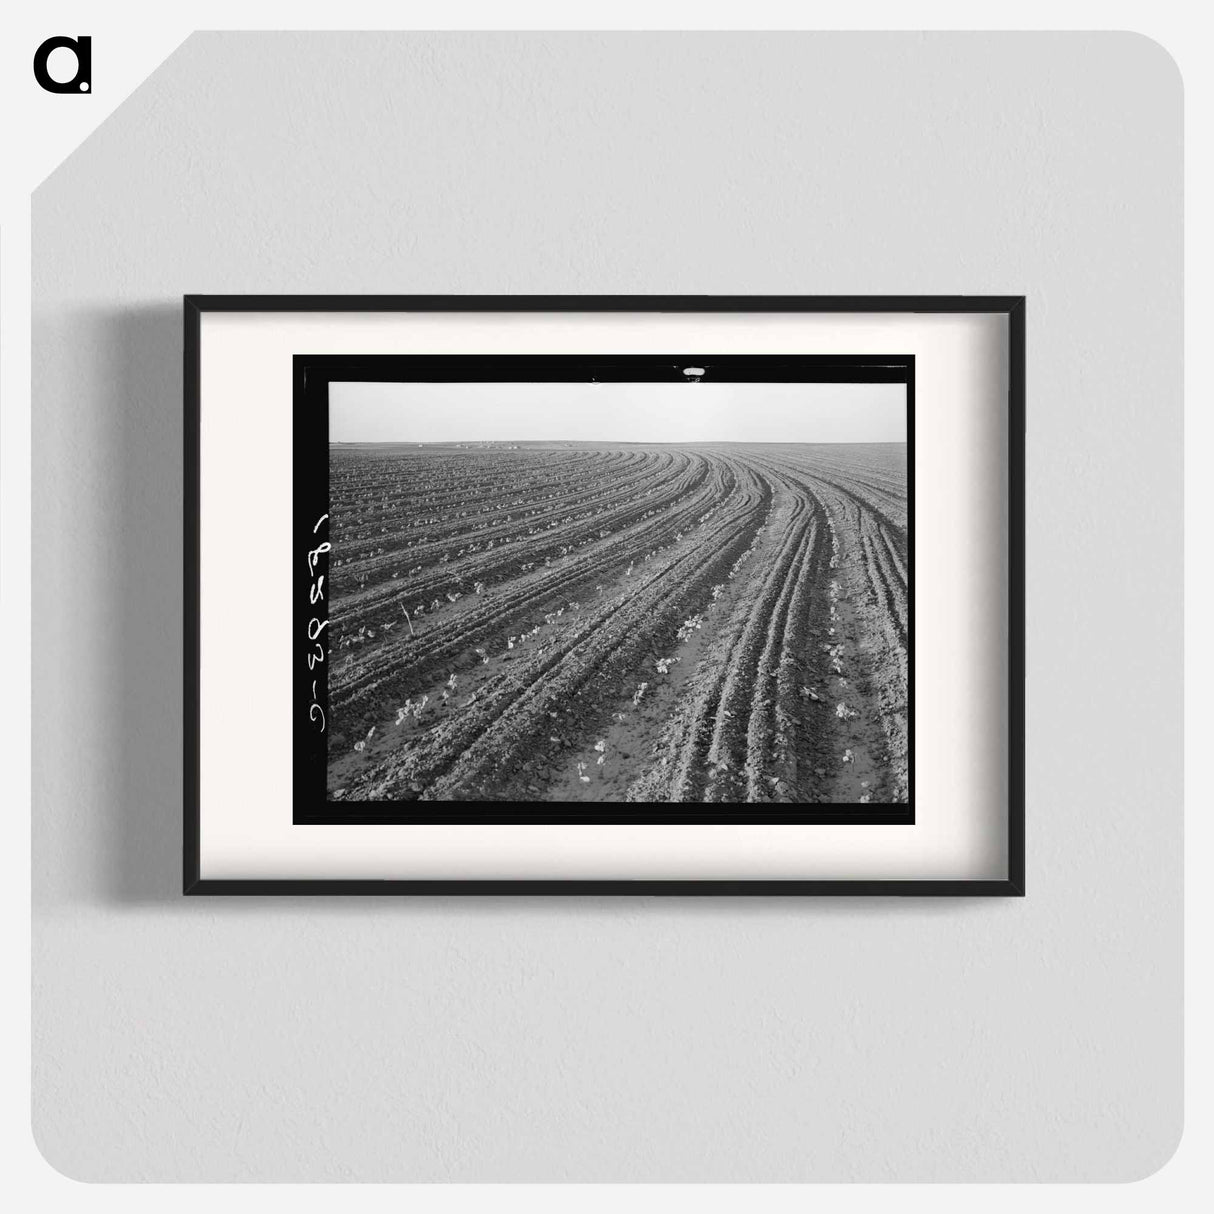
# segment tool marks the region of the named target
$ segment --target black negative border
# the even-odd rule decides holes
[[[313,573],[305,558],[327,535],[316,531],[316,520],[328,516],[329,387],[332,382],[468,383],[523,382],[642,382],[679,384],[694,392],[682,369],[691,364],[703,370],[702,382],[762,383],[886,382],[906,384],[905,418],[908,467],[908,553],[911,563],[908,672],[908,802],[899,805],[801,804],[794,808],[762,807],[763,821],[803,824],[914,825],[914,631],[913,608],[914,530],[913,477],[914,443],[914,359],[908,355],[856,356],[693,355],[566,356],[562,355],[368,356],[294,355],[293,511],[295,584],[292,824],[297,825],[402,825],[463,823],[554,822],[569,816],[540,812],[534,803],[466,800],[447,802],[328,802],[325,737],[314,719],[314,702],[328,718],[327,659],[310,665],[309,652],[316,652],[307,631],[328,600],[312,605],[309,592]],[[723,808],[678,811],[620,804],[603,822],[649,824],[695,821],[734,823],[757,820],[739,816],[738,803],[723,803]],[[519,818],[519,805],[525,805],[532,818]]]
[[[1025,579],[1024,516],[1025,444],[1025,296],[228,296],[186,295],[184,299],[184,653],[184,753],[183,892],[192,895],[480,895],[521,894],[558,895],[1023,896],[1025,891],[1024,675]],[[996,880],[524,880],[203,880],[200,873],[199,662],[199,529],[200,515],[199,446],[202,312],[407,312],[874,313],[899,314],[984,313],[1006,315],[1008,326],[1008,491],[1009,625],[1007,874]],[[909,451],[908,509],[913,511],[913,460]]]

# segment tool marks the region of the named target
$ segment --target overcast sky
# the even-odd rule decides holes
[[[336,442],[547,440],[650,442],[905,442],[905,384],[585,383],[331,383],[330,384],[330,440]]]

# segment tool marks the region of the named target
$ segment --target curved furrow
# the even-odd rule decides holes
[[[893,555],[884,539],[882,531],[868,517],[862,516],[860,522],[861,537],[866,558],[866,571],[874,593],[884,616],[889,619],[896,629],[897,647],[905,653],[909,637],[907,592],[905,584],[898,574]]]
[[[783,540],[770,565],[756,600],[750,606],[745,627],[730,657],[728,672],[721,688],[708,755],[710,769],[702,799],[709,801],[748,799],[764,767],[757,731],[762,723],[752,726],[753,705],[764,698],[763,680],[769,675],[762,659],[776,643],[775,636],[782,632],[782,604],[785,611],[808,538],[809,512],[807,498],[798,495],[784,517],[773,513],[772,526],[783,530]]]
[[[348,716],[363,702],[367,708],[357,717],[369,723],[380,710],[379,702],[385,698],[401,701],[423,689],[438,665],[459,672],[458,655],[466,655],[477,642],[495,640],[499,646],[505,638],[503,629],[535,619],[547,606],[569,601],[603,576],[604,556],[601,552],[567,570],[553,570],[538,582],[528,584],[517,593],[492,596],[462,616],[451,620],[440,630],[416,639],[393,642],[401,654],[395,661],[363,660],[362,672],[342,681],[340,665],[330,688],[330,704]],[[739,520],[744,520],[753,509],[754,491],[735,484],[734,497],[698,530],[688,528],[684,538],[708,554],[731,541]],[[623,572],[628,553],[637,551],[636,536],[625,535],[612,545],[611,564]],[[646,561],[630,563],[644,575]],[[669,552],[671,545],[660,545],[660,551]]]
[[[907,790],[909,688],[904,587],[886,575],[893,570],[883,562],[879,523],[854,496],[837,490],[832,482],[824,482],[818,492],[841,545],[837,570],[847,610],[860,634],[853,653],[858,685],[866,694],[856,710],[869,716],[868,702],[875,702],[875,714],[884,742],[873,787],[885,800],[906,801]]]
[[[882,523],[879,527],[881,538],[887,550],[898,581],[904,589],[909,585],[908,571],[909,556],[907,536],[905,529],[897,529]]]
[[[455,593],[467,593],[479,583],[485,585],[500,584],[504,574],[514,577],[527,566],[562,559],[603,539],[604,533],[617,535],[637,524],[676,510],[675,522],[685,521],[698,503],[711,504],[721,487],[709,484],[710,493],[699,492],[711,474],[707,466],[697,466],[691,474],[672,484],[665,482],[650,494],[625,498],[608,512],[558,526],[554,523],[542,532],[512,535],[489,551],[473,554],[423,570],[409,570],[407,595],[399,581],[392,575],[356,592],[345,590],[342,609],[333,616],[335,628],[358,626],[376,612],[395,611],[407,597],[406,606]]]
[[[657,504],[665,504],[694,489],[706,471],[704,462],[688,459],[675,466],[670,476],[660,478],[657,471],[650,469],[639,484],[609,482],[606,489],[597,491],[593,496],[594,508],[570,515],[559,510],[522,512],[514,505],[512,514],[489,529],[468,533],[476,536],[476,548],[486,554],[495,547],[528,543],[536,536],[547,537],[555,525],[577,523],[583,528],[600,528],[607,523],[641,513],[640,503],[648,501],[651,509]],[[369,566],[388,569],[404,555],[402,550],[351,562],[340,577],[344,584],[359,579]],[[451,541],[414,546],[404,559],[423,562],[412,573],[450,557]],[[640,492],[640,484],[649,486]]]
[[[728,524],[679,553],[672,553],[660,569],[652,570],[629,597],[615,599],[567,626],[558,642],[529,658],[525,669],[495,688],[458,717],[421,740],[402,761],[390,761],[363,777],[375,798],[392,790],[397,796],[415,792],[428,798],[458,799],[460,786],[482,783],[511,749],[536,740],[548,726],[548,714],[592,680],[609,661],[627,668],[637,647],[647,644],[647,627],[670,614],[727,560],[745,534],[747,509],[741,508]]]
[[[755,536],[756,548],[767,532],[791,523],[776,542],[775,556],[752,571],[744,591],[690,681],[684,702],[666,723],[654,748],[654,764],[628,789],[628,800],[726,800],[743,789],[748,727],[746,695],[753,688],[754,656],[769,626],[774,602],[778,600],[790,568],[794,565],[804,538],[806,504],[803,499],[780,507],[773,505]],[[765,481],[770,493],[775,487]]]
[[[685,613],[687,603],[729,558],[733,548],[714,545],[709,551],[692,551],[654,581],[651,592],[623,605],[577,643],[566,650],[541,679],[534,679],[516,701],[463,752],[454,768],[424,794],[427,799],[451,799],[460,788],[475,785],[500,766],[502,754],[540,744],[548,729],[548,712],[591,689],[601,695],[618,691],[623,678],[650,649],[649,631]]]
[[[792,734],[799,723],[791,676],[803,647],[806,618],[793,608],[802,608],[808,595],[813,560],[818,542],[818,527],[807,494],[806,518],[798,551],[775,606],[755,676],[747,732],[746,784],[748,801],[789,799],[796,781]]]
[[[518,484],[492,513],[510,512],[505,519],[482,519],[485,508],[483,497],[475,513],[467,509],[448,513],[446,519],[430,517],[431,510],[444,508],[427,501],[403,501],[401,515],[407,506],[411,518],[402,523],[398,517],[384,516],[358,528],[366,534],[343,538],[349,562],[355,566],[388,563],[407,553],[410,559],[440,555],[463,535],[475,536],[478,541],[498,540],[515,535],[522,524],[533,524],[530,535],[557,516],[573,511],[609,509],[615,501],[626,501],[642,486],[673,471],[677,476],[693,462],[685,455],[661,455],[632,462],[624,469],[627,475],[612,475],[613,469],[591,466],[571,471],[568,489],[558,493],[521,495]],[[469,527],[464,520],[470,518],[479,525]],[[467,498],[458,504],[467,506]]]
[[[367,651],[346,667],[339,662],[329,688],[339,699],[354,687],[374,680],[386,662],[404,674],[412,667],[450,651],[452,646],[507,629],[514,618],[564,597],[571,597],[603,575],[604,568],[616,565],[621,569],[633,562],[635,551],[659,549],[681,532],[691,535],[697,527],[712,527],[721,506],[713,496],[720,488],[714,485],[689,499],[680,511],[671,516],[656,516],[611,537],[551,568],[503,585],[494,593],[468,600],[470,607],[455,616],[427,626],[427,630],[416,637],[399,626],[396,631],[397,639]]]
[[[489,639],[500,633],[500,644],[516,619],[591,591],[596,593],[606,568],[623,569],[634,561],[635,533],[598,544],[594,550],[500,586],[488,595],[467,597],[464,611],[438,618],[431,615],[415,629],[402,612],[404,623],[395,628],[397,640],[380,644],[378,634],[371,632],[377,644],[354,659],[354,653],[347,657],[347,664],[338,666],[331,686],[339,698],[374,678],[387,659],[403,673],[447,653],[469,641]],[[662,550],[677,533],[673,523],[659,531],[646,534],[645,544],[653,550]],[[687,534],[695,530],[688,522],[684,524]]]
[[[587,451],[569,452],[551,451],[541,456],[497,453],[498,464],[487,467],[478,453],[456,453],[379,457],[383,475],[372,477],[365,472],[367,456],[338,450],[333,453],[329,495],[334,505],[388,517],[408,528],[419,524],[418,516],[440,511],[432,521],[434,526],[446,526],[453,515],[445,512],[462,510],[473,500],[479,513],[527,500],[524,490],[531,480],[547,489],[566,481],[576,485],[587,473],[611,473],[618,467],[643,466],[660,458],[656,453],[613,451],[602,455]],[[368,528],[375,524],[352,519],[348,525],[354,530]],[[390,510],[408,507],[408,514],[390,515]]]
[[[539,531],[561,517],[583,517],[610,510],[615,503],[626,501],[655,479],[669,483],[670,468],[659,460],[646,463],[626,476],[611,475],[609,471],[583,472],[566,492],[541,494],[536,491],[519,498],[517,485],[512,496],[496,505],[487,516],[483,507],[452,512],[444,524],[430,514],[418,515],[418,509],[428,511],[434,507],[410,507],[414,517],[408,524],[376,518],[360,537],[347,540],[346,549],[355,568],[378,568],[403,559],[424,561],[444,554],[463,539],[485,544]],[[675,461],[674,474],[682,470]]]

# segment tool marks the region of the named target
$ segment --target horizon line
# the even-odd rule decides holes
[[[478,446],[529,443],[565,443],[571,445],[597,444],[605,445],[682,446],[718,445],[906,445],[907,439],[826,439],[754,440],[724,439],[698,439],[689,441],[629,439],[481,439],[431,440],[399,439],[328,439],[330,445],[404,445],[416,447],[473,445]]]

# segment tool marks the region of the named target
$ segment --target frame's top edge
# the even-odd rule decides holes
[[[185,308],[201,312],[289,312],[430,311],[467,312],[488,311],[517,312],[561,311],[566,312],[808,312],[967,313],[1013,313],[1025,306],[1025,295],[934,295],[794,296],[782,295],[711,296],[705,295],[660,296],[652,295],[224,295],[186,294],[183,298]]]

